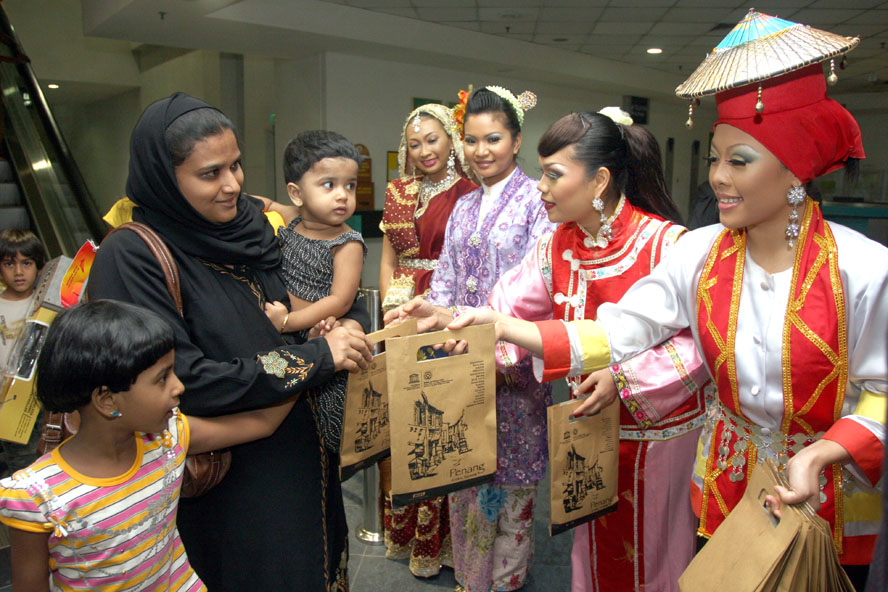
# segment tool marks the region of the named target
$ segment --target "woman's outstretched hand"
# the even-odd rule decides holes
[[[343,325],[333,328],[322,339],[326,339],[331,352],[336,370],[346,370],[353,373],[359,369],[366,369],[372,359],[372,352],[373,346],[362,332]]]
[[[573,394],[576,398],[588,394],[587,399],[575,409],[572,415],[576,418],[595,414],[611,404],[617,398],[617,387],[609,369],[605,368],[589,375],[576,389]]]
[[[433,305],[421,297],[416,297],[400,306],[387,312],[384,317],[385,326],[400,324],[410,318],[415,318],[417,322],[417,333],[423,333],[438,329],[443,329],[453,318],[449,310],[445,308]]]

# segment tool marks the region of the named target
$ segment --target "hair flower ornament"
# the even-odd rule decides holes
[[[619,107],[613,106],[608,106],[598,111],[598,113],[603,115],[609,118],[616,123],[625,126],[631,126],[634,122],[630,114]]]
[[[461,139],[464,139],[464,125],[466,106],[469,97],[474,89],[470,83],[468,90],[460,90],[458,94],[458,101],[452,110],[455,123]]]
[[[516,97],[513,93],[504,87],[491,85],[484,88],[497,95],[511,105],[515,111],[518,119],[519,125],[523,127],[525,112],[536,106],[537,102],[537,96],[533,92],[526,90]]]

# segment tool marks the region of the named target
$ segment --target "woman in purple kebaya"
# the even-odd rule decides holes
[[[535,180],[525,175],[515,160],[521,144],[521,128],[525,112],[535,104],[536,97],[527,91],[517,98],[505,88],[491,86],[474,91],[467,101],[465,116],[465,159],[482,181],[482,186],[460,198],[450,216],[441,253],[427,300],[438,306],[483,306],[500,276],[520,262],[526,251],[533,247],[541,235],[556,228],[548,220]],[[451,529],[457,590],[515,590],[524,586],[533,555],[533,509],[537,483],[545,474],[547,455],[546,408],[551,402],[551,389],[536,382],[528,360],[497,376],[498,467],[495,482],[450,494]],[[408,303],[388,313],[387,320],[394,319],[412,304]]]

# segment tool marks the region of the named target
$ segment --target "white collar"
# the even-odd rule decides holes
[[[517,164],[512,172],[507,177],[496,183],[490,186],[485,185],[482,180],[483,197],[487,198],[490,196],[497,197],[501,195],[510,179],[514,176],[518,169]]]

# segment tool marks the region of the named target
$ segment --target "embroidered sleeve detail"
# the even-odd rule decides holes
[[[616,385],[619,396],[621,400],[634,419],[643,430],[649,429],[655,423],[651,418],[650,409],[645,409],[643,397],[637,397],[630,381],[626,374],[622,365],[618,364],[610,366],[610,371]]]
[[[305,381],[314,363],[307,363],[301,358],[286,350],[279,351],[272,351],[266,354],[256,356],[261,365],[262,363],[263,371],[280,379],[289,379],[286,384],[286,388],[290,388],[301,382]]]

